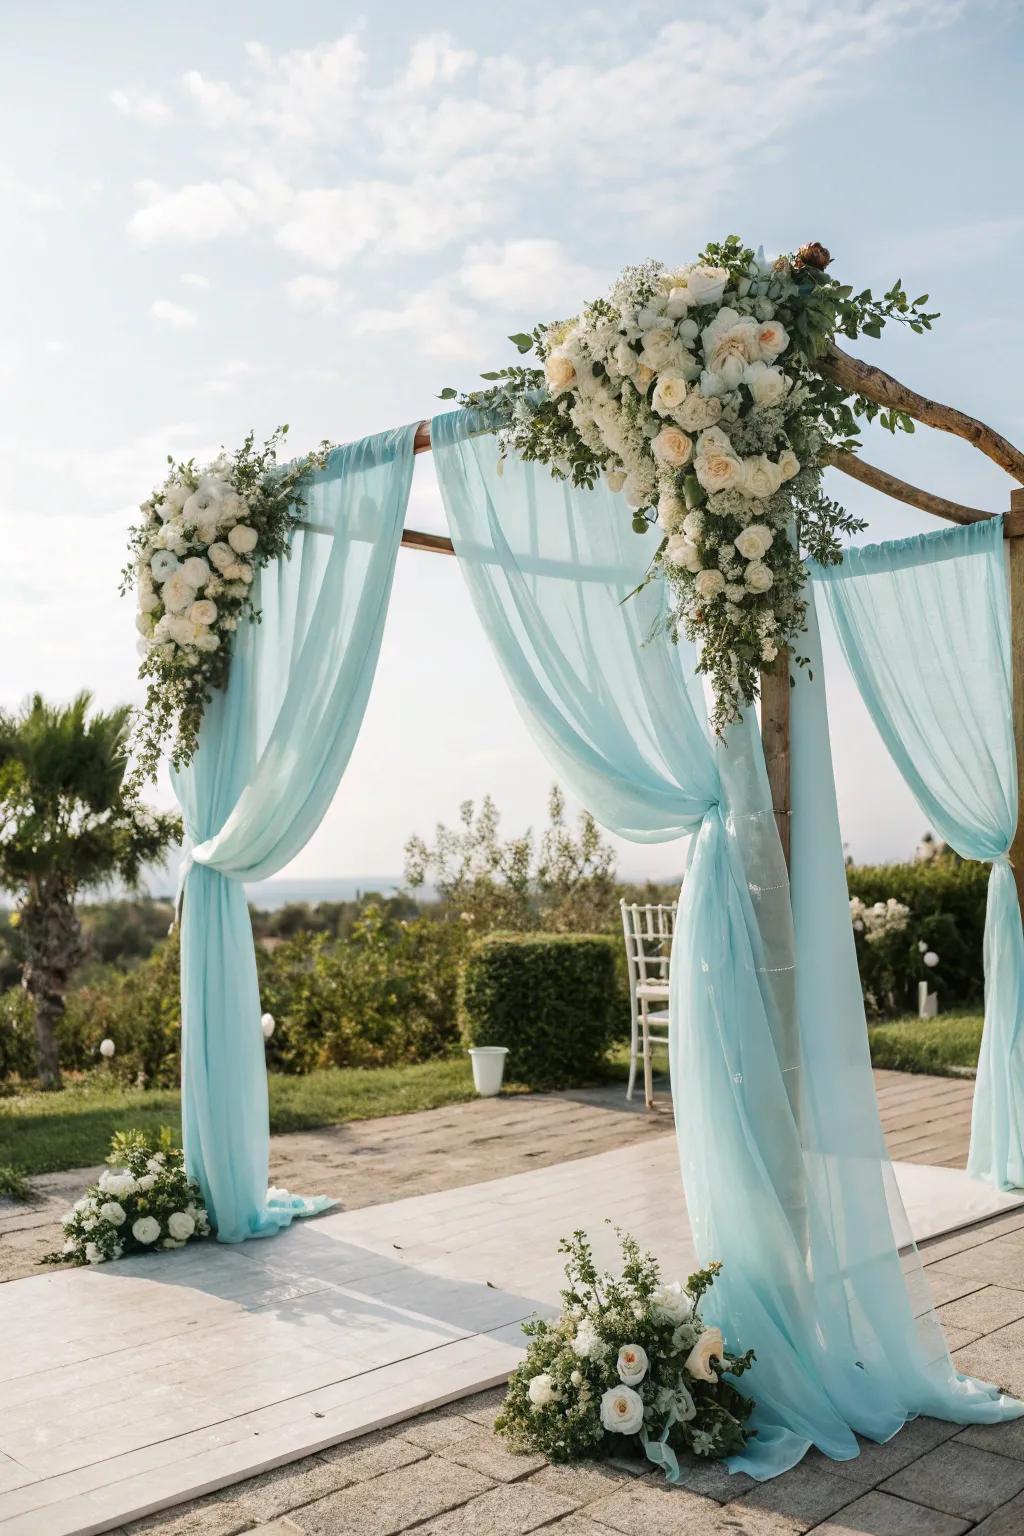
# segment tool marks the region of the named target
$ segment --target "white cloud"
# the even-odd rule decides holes
[[[186,329],[195,327],[197,323],[197,317],[194,311],[172,301],[164,299],[158,299],[151,304],[150,311],[155,319],[176,329]]]
[[[607,285],[607,276],[590,267],[573,262],[561,242],[542,238],[526,238],[497,243],[491,242],[470,246],[457,275],[457,280],[466,293],[482,305],[505,312],[519,310],[536,314],[542,311],[549,316],[576,311],[582,299],[598,295]]]
[[[155,125],[168,121],[173,115],[171,108],[159,94],[147,92],[139,88],[114,89],[108,93],[107,99],[122,116],[133,120]]]
[[[284,287],[289,304],[300,310],[309,310],[331,316],[337,315],[341,309],[341,291],[337,280],[314,274],[302,274],[288,281]]]
[[[144,202],[129,221],[129,230],[142,244],[173,243],[195,243],[243,234],[260,212],[259,198],[251,188],[229,179],[219,182],[208,181],[186,185],[169,192],[155,182],[141,182],[135,187]]]
[[[391,307],[368,308],[357,314],[352,328],[356,335],[400,335],[405,342],[432,358],[456,362],[474,362],[479,356],[479,315],[452,295],[448,284],[440,282],[425,286]]]
[[[215,374],[198,385],[197,394],[206,397],[218,397],[230,394],[236,389],[242,380],[258,371],[251,363],[242,359],[233,359],[225,363]]]
[[[1010,217],[1001,219],[984,220],[941,229],[921,232],[882,245],[887,262],[920,270],[926,265],[934,267],[1003,256],[1011,245],[1018,246],[1024,229],[1024,217]]]
[[[179,275],[179,281],[184,285],[199,290],[208,290],[211,286],[210,281],[207,277],[201,274],[193,272],[186,272]]]
[[[276,54],[259,43],[247,44],[245,78],[239,88],[226,81],[208,79],[195,69],[183,76],[182,89],[204,122],[212,128],[242,127],[248,131],[268,130],[286,141],[313,142],[321,138],[336,139],[355,117],[366,60],[357,36],[351,33],[313,48]]]

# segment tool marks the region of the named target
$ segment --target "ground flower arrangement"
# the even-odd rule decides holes
[[[171,1146],[169,1133],[152,1142],[138,1131],[120,1132],[113,1139],[107,1169],[62,1218],[63,1247],[43,1258],[46,1264],[96,1265],[133,1253],[182,1248],[188,1241],[210,1235],[210,1223],[200,1189],[185,1171],[182,1151]]]
[[[841,536],[865,526],[822,492],[821,477],[830,452],[857,447],[858,417],[878,418],[888,429],[914,431],[911,418],[844,391],[819,367],[835,335],[876,337],[889,319],[923,332],[936,316],[924,310],[927,294],[911,302],[898,282],[879,300],[827,275],[830,253],[817,243],[771,260],[731,235],[679,269],[651,261],[624,270],[607,297],[588,302],[577,316],[510,337],[521,353],[536,352],[539,367],[512,366],[485,375],[490,387],[466,394],[447,388],[441,395],[492,413],[503,450],[547,464],[554,476],[591,488],[601,476],[622,497],[635,529],[643,534],[656,521],[662,537],[648,577],[662,577],[670,588],[668,627],[696,642],[714,694],[713,723],[720,733],[758,691],[759,671],[802,634],[806,608],[801,550],[824,564],[841,560]]]
[[[531,1338],[526,1360],[516,1369],[494,1428],[517,1449],[543,1452],[553,1463],[637,1453],[662,1466],[669,1481],[680,1478],[680,1455],[717,1460],[740,1451],[753,1432],[746,1427],[754,1404],[732,1383],[753,1365],[753,1351],[737,1356],[727,1351],[720,1328],[705,1326],[698,1309],[721,1267],[713,1263],[690,1277],[686,1283],[662,1283],[658,1263],[628,1235],[619,1233],[623,1261],[620,1277],[598,1273],[586,1235],[579,1231],[559,1245],[567,1257],[563,1310],[553,1322],[534,1318],[523,1329]]]
[[[213,691],[227,683],[233,637],[241,622],[260,618],[253,595],[255,573],[269,562],[287,554],[291,536],[302,516],[306,488],[313,471],[324,466],[331,446],[326,443],[315,453],[279,467],[276,456],[288,429],[285,425],[258,449],[252,432],[233,456],[224,452],[209,465],[172,461],[165,481],[141,504],[142,520],[130,530],[130,559],[122,574],[122,592],[136,589],[141,676],[147,683],[147,699],[136,723],[134,747],[142,774],[153,777],[166,744],[176,769],[186,765],[196,750],[203,713]]]

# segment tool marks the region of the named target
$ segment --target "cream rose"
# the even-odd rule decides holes
[[[190,622],[196,626],[207,627],[213,623],[217,616],[216,604],[209,600],[203,599],[195,602],[189,607],[187,616]]]
[[[746,568],[744,575],[745,584],[753,593],[765,593],[774,585],[773,573],[767,565],[760,561],[752,561]]]
[[[697,545],[688,539],[682,534],[672,534],[666,542],[665,557],[671,564],[679,566],[691,572],[698,572],[701,568],[701,557]]]
[[[740,381],[747,365],[760,357],[756,322],[748,317],[741,317],[735,309],[723,308],[715,319],[702,333],[702,343],[706,366],[712,375],[718,376],[729,388],[735,388]]]
[[[720,304],[729,276],[727,269],[698,263],[688,271],[686,278],[685,289],[690,304],[694,306]]]
[[[654,456],[658,462],[673,468],[685,466],[691,459],[693,448],[693,440],[678,427],[664,427],[653,440],[651,445]]]
[[[643,1380],[648,1370],[649,1361],[645,1350],[637,1344],[626,1344],[621,1347],[617,1355],[616,1367],[620,1379],[626,1386],[635,1386]]]
[[[752,524],[741,531],[734,541],[735,547],[744,559],[750,561],[760,560],[773,543],[773,535],[770,529],[762,524]]]
[[[720,1328],[712,1327],[704,1330],[684,1363],[684,1370],[696,1379],[717,1385],[718,1377],[711,1364],[713,1359],[723,1360],[725,1351],[723,1338]]]
[[[231,528],[228,537],[228,543],[232,550],[239,554],[246,554],[251,552],[255,549],[258,542],[258,534],[254,528],[245,524],[239,524]]]
[[[725,490],[741,488],[744,481],[744,463],[730,448],[714,444],[707,445],[702,440],[693,466],[699,483],[710,494]]]
[[[765,408],[777,405],[784,399],[789,389],[789,381],[786,376],[780,369],[770,366],[761,359],[748,365],[743,373],[741,382],[746,385],[750,392],[755,406]]]
[[[761,358],[770,360],[781,354],[788,347],[790,339],[784,327],[778,321],[769,319],[760,323],[757,328],[757,342]]]
[[[563,351],[553,351],[545,362],[545,377],[552,394],[556,395],[570,391],[576,380],[576,369],[570,358]]]
[[[708,398],[696,392],[690,392],[674,412],[676,423],[688,432],[698,432],[715,425],[721,417],[722,403],[720,399],[715,397]]]
[[[678,369],[666,369],[659,375],[651,400],[652,408],[663,416],[674,414],[685,398],[687,391],[686,380]]]
[[[644,1423],[644,1406],[642,1398],[630,1386],[623,1386],[607,1389],[601,1397],[600,1414],[602,1425],[607,1431],[627,1435],[637,1434]]]
[[[643,361],[653,369],[658,370],[668,365],[670,361],[675,341],[674,324],[670,318],[664,317],[643,332]]]
[[[793,478],[800,470],[800,462],[792,449],[786,449],[779,456],[777,463],[778,470],[784,482]]]
[[[684,286],[675,286],[670,289],[667,297],[666,308],[667,314],[674,319],[679,319],[685,316],[691,301],[688,289]]]
[[[741,489],[745,495],[753,499],[763,499],[775,494],[782,482],[782,477],[776,464],[764,454],[743,461]]]
[[[697,592],[702,598],[711,599],[721,594],[725,586],[725,577],[719,569],[703,569],[697,574],[695,584]]]

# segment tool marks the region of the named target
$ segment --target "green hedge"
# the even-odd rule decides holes
[[[461,978],[459,999],[462,1034],[468,1045],[507,1045],[507,1074],[510,1079],[540,1089],[566,1087],[599,1077],[608,1047],[621,1031],[622,994],[615,970],[620,939],[605,936],[532,934],[492,935],[481,940],[467,959]]]
[[[870,1004],[873,994],[892,987],[894,1011],[917,1011],[916,984],[922,976],[939,989],[941,1010],[979,1003],[983,995],[983,935],[990,866],[947,854],[922,862],[850,867],[847,872],[849,892],[869,905],[894,897],[911,909],[911,918],[904,940],[873,947],[858,943],[862,980]],[[919,940],[939,954],[941,963],[932,973],[925,972],[917,959]],[[879,962],[887,962],[892,975],[881,989],[873,972]]]

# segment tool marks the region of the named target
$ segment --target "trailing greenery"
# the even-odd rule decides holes
[[[620,996],[616,984],[616,952],[622,941],[606,935],[491,935],[481,940],[470,955],[463,970],[459,999],[462,1033],[468,1045],[507,1045],[507,1076],[536,1089],[560,1088],[586,1081],[599,1074],[607,1051],[620,1026]]]

